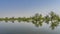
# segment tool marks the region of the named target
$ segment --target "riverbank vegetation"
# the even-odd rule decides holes
[[[49,15],[44,16],[41,14],[36,13],[35,15],[31,17],[26,17],[28,18],[24,17],[20,17],[16,18],[12,17],[11,18],[7,17],[3,18],[0,18],[0,21],[16,21],[14,20],[21,21],[34,21],[39,22],[37,21],[41,22],[40,21],[46,22],[53,21],[60,21],[60,19],[59,15],[55,14],[57,13],[51,12],[50,11]]]
[[[53,29],[59,25],[60,20],[60,16],[53,12],[50,12],[49,15],[44,16],[41,14],[36,13],[34,16],[29,17],[25,18],[27,17],[20,17],[16,18],[12,17],[11,18],[7,17],[3,18],[0,18],[0,21],[6,21],[4,22],[12,21],[10,22],[14,23],[14,21],[23,22],[31,22],[37,27],[42,26],[42,23],[46,23],[49,24],[50,22],[51,26],[49,26]]]

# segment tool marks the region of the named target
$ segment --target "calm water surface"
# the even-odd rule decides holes
[[[51,25],[44,23],[43,22],[43,26],[37,27],[33,24],[30,22],[19,22],[21,23],[17,22],[13,22],[15,23],[9,22],[5,23],[7,22],[0,22],[0,34],[19,34],[17,33],[22,34],[60,34],[60,25],[58,26],[53,30],[49,27]]]

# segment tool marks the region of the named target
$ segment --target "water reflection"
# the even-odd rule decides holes
[[[53,21],[55,22],[51,22],[51,27],[50,25],[51,29],[52,29],[56,28],[59,24],[59,22],[57,21]]]
[[[43,23],[45,23],[50,24],[50,28],[53,29],[54,29],[58,26],[60,21],[60,17],[56,14],[53,12],[49,13],[49,15],[43,16],[41,15],[43,14],[38,14],[38,13],[33,16],[28,18],[24,17],[20,17],[16,18],[12,17],[13,18],[4,17],[6,18],[0,18],[0,21],[5,21],[7,23],[9,21],[13,23],[15,22],[13,21],[18,21],[19,23],[22,22],[28,22],[26,23],[31,22],[32,23],[37,27],[39,27],[43,25]]]
[[[55,20],[55,21],[44,20],[46,21],[41,20],[37,21],[34,20],[30,21],[24,21],[28,23],[28,22],[32,23],[37,27],[43,26],[43,23],[50,24],[50,28],[53,30],[59,25],[59,21]],[[7,24],[9,21],[8,20],[4,20]],[[14,23],[14,20],[10,20],[10,23],[11,22]],[[22,21],[18,20],[16,20],[20,23]]]

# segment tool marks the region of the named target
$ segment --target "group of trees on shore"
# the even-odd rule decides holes
[[[0,18],[0,21],[11,21],[9,20],[16,21],[14,20],[21,21],[37,21],[35,22],[39,21],[43,21],[47,22],[56,20],[59,21],[60,21],[60,19],[59,15],[55,14],[57,13],[51,12],[50,11],[49,15],[43,16],[42,14],[36,13],[34,16],[30,17],[20,17],[16,18],[12,17],[10,18],[6,17],[4,18]]]
[[[42,26],[42,23],[46,23],[49,24],[50,22],[51,26],[49,26],[53,28],[51,29],[53,29],[59,25],[60,20],[60,16],[53,12],[50,12],[49,15],[44,16],[41,14],[36,13],[35,15],[31,17],[26,17],[28,18],[24,17],[20,17],[16,18],[12,17],[10,18],[6,17],[4,18],[0,18],[0,21],[6,21],[4,22],[12,21],[12,22],[16,21],[20,22],[23,21],[24,23],[24,21],[28,22],[32,22],[32,23],[36,25],[34,26],[38,26],[36,27],[41,26]]]

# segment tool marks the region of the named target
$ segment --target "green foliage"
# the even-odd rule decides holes
[[[31,22],[37,27],[42,26],[44,21],[45,23],[49,24],[51,22],[50,28],[51,27],[53,29],[59,25],[60,19],[59,15],[58,15],[52,11],[49,13],[50,14],[43,17],[43,15],[38,13],[37,12],[34,16],[30,17],[25,18],[27,17],[20,17],[16,18],[12,17],[10,18],[6,17],[4,18],[0,18],[0,21],[5,21],[6,22],[11,21],[13,23],[15,23],[13,22],[17,20],[19,22],[23,21],[26,22]]]

